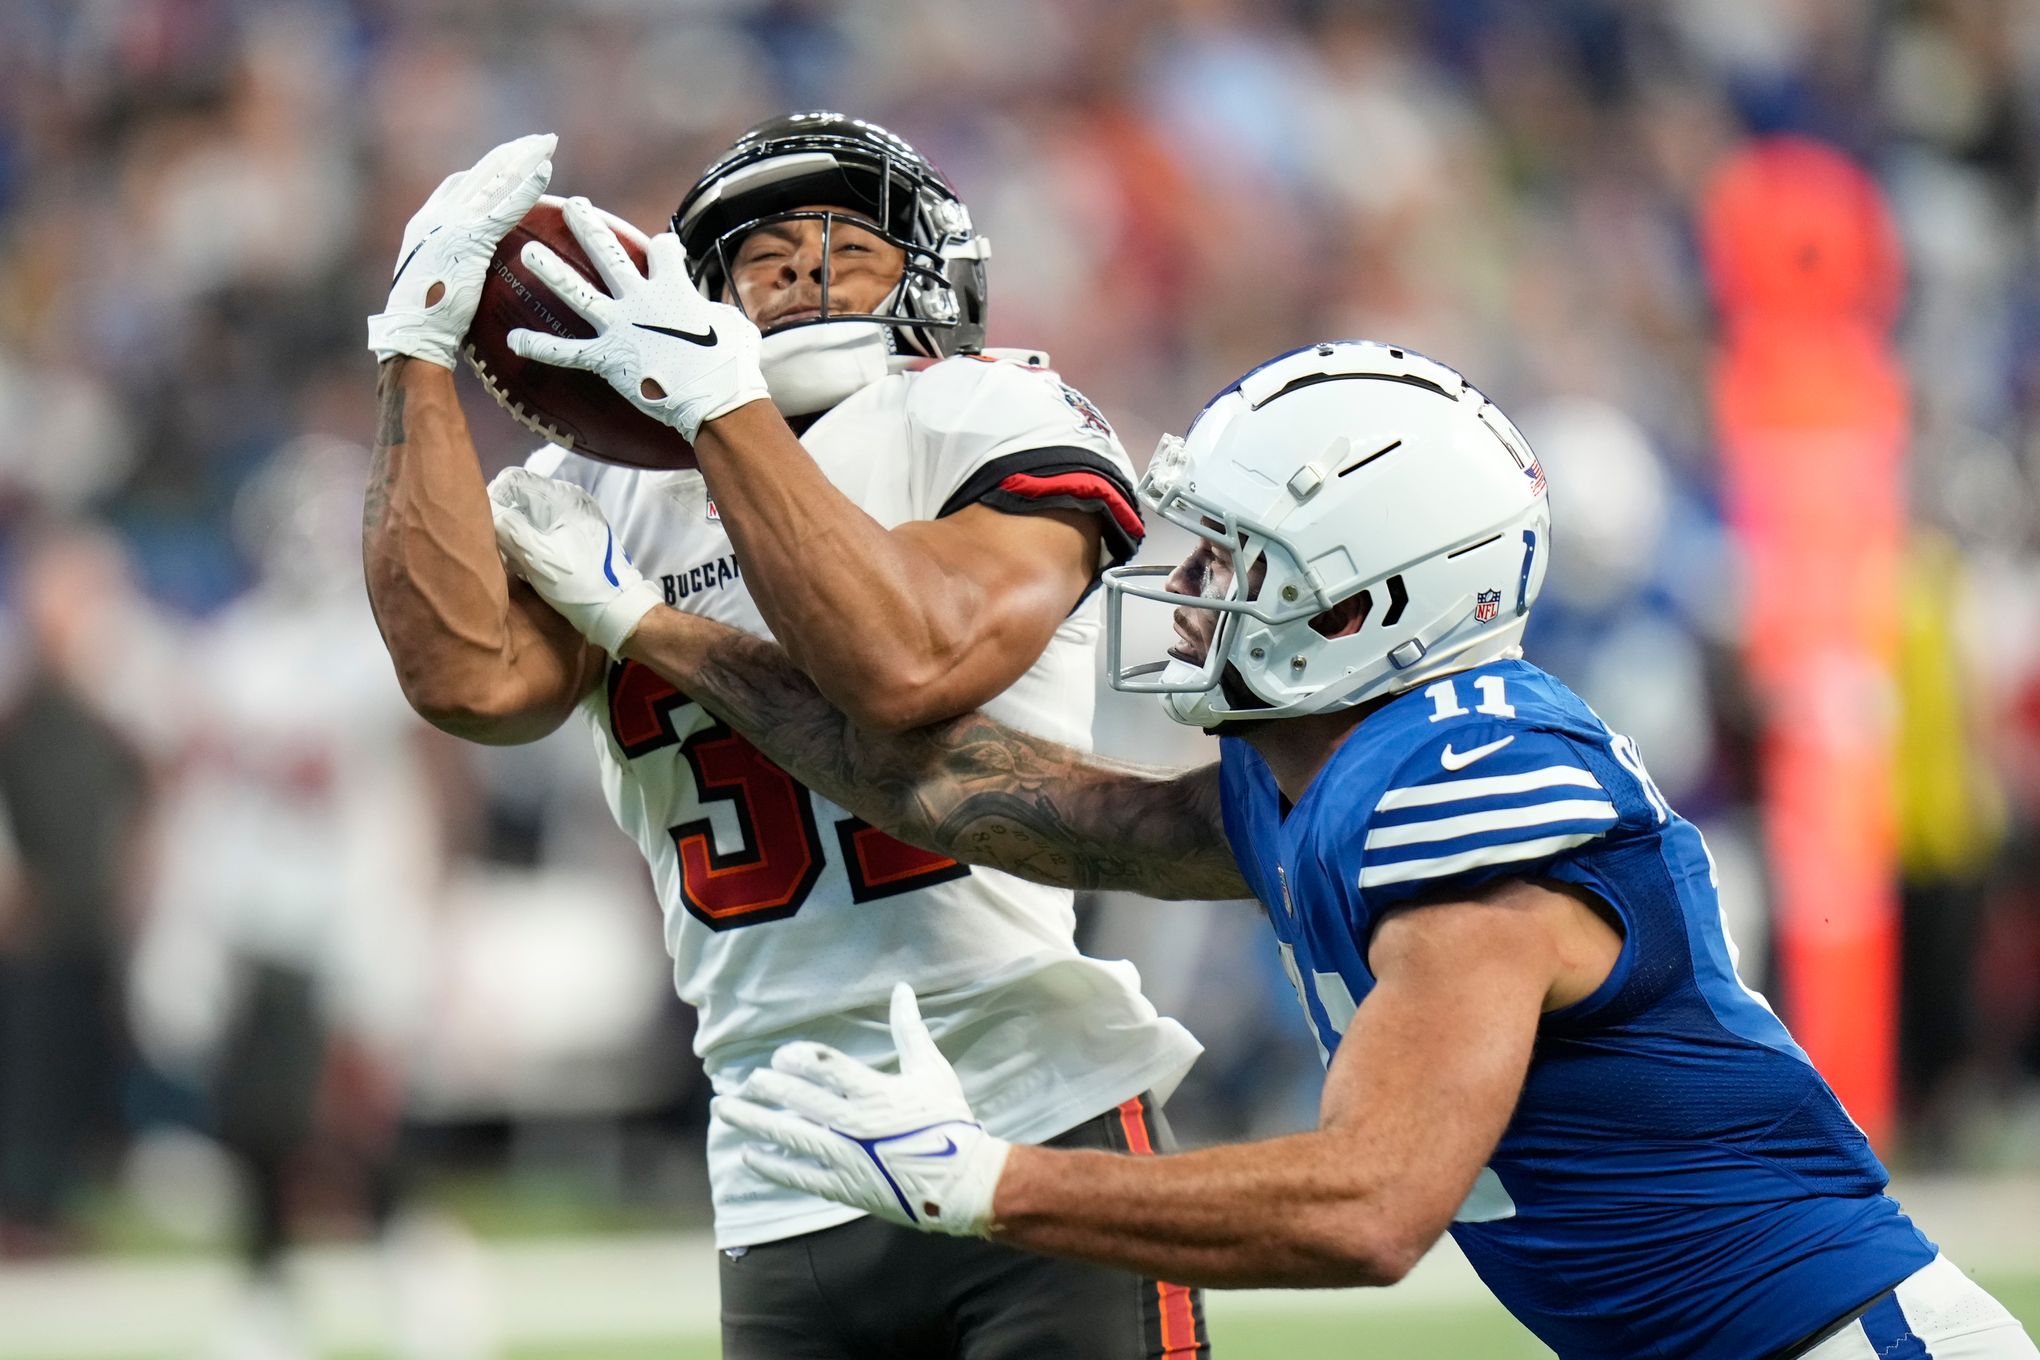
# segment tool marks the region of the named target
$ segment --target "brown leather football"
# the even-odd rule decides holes
[[[545,195],[501,241],[492,258],[478,308],[464,343],[465,357],[492,396],[505,410],[539,437],[591,458],[632,467],[664,470],[697,466],[693,449],[679,431],[640,412],[598,375],[526,359],[510,350],[506,337],[515,329],[532,329],[566,338],[591,338],[594,330],[523,265],[521,254],[526,241],[541,240],[600,291],[605,286],[564,220],[564,199]],[[648,239],[634,227],[611,215],[609,221],[638,268],[645,268]]]

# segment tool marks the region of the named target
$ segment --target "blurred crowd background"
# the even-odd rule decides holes
[[[1708,832],[1752,982],[1765,980],[1769,884],[1754,754],[1762,704],[1743,663],[1745,547],[1727,516],[1709,390],[1719,326],[1695,221],[1718,167],[1751,137],[1795,133],[1837,147],[1880,184],[1904,247],[1905,291],[1891,334],[1911,390],[1899,665],[1888,694],[1905,914],[1900,1126],[1886,1149],[1901,1165],[2029,1166],[2040,1114],[2040,10],[2017,0],[779,0],[9,0],[0,7],[0,1256],[99,1248],[166,1236],[241,1241],[259,1266],[292,1237],[401,1221],[407,1202],[490,1205],[525,1194],[640,1223],[699,1217],[702,1092],[636,852],[608,823],[579,730],[515,751],[469,748],[424,729],[404,707],[366,611],[355,544],[374,375],[362,319],[379,307],[403,222],[441,177],[521,131],[560,133],[554,186],[657,229],[700,169],[746,124],[789,107],[832,107],[889,124],[944,168],[993,242],[991,343],[1039,347],[1112,417],[1137,463],[1223,382],[1270,354],[1316,337],[1365,336],[1409,344],[1461,369],[1517,418],[1551,471],[1558,557],[1529,646],[1638,741],[1669,798]],[[1083,914],[1092,951],[1130,956],[1211,1051],[1170,1109],[1190,1141],[1289,1128],[1311,1120],[1318,1064],[1252,911],[1094,903]],[[1204,759],[1199,738],[1107,695],[1100,730],[1125,754]],[[492,468],[524,454],[526,436],[470,386],[472,426]]]

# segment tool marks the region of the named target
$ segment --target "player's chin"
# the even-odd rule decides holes
[[[1267,703],[1250,689],[1236,667],[1229,663],[1222,670],[1218,685],[1222,697],[1233,715],[1206,730],[1213,736],[1242,736],[1245,730],[1275,719],[1253,716],[1253,710],[1268,707]]]

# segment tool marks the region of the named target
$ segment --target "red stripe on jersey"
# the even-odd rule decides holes
[[[1191,1290],[1187,1286],[1157,1281],[1156,1285],[1162,1350],[1160,1360],[1195,1359],[1200,1352]],[[1132,1155],[1152,1155],[1155,1150],[1148,1129],[1141,1098],[1136,1097],[1123,1102],[1117,1109],[1127,1138],[1129,1151]]]
[[[1160,1296],[1162,1360],[1195,1360],[1199,1353],[1195,1315],[1193,1311],[1191,1292],[1188,1287],[1159,1281],[1156,1287]]]
[[[1129,1151],[1134,1155],[1151,1155],[1154,1151],[1152,1140],[1148,1132],[1140,1097],[1135,1097],[1122,1103],[1117,1109],[1128,1143]]]
[[[1034,498],[1069,496],[1101,502],[1122,530],[1137,540],[1144,536],[1144,525],[1139,515],[1110,480],[1099,474],[1087,472],[1068,472],[1045,476],[1021,472],[1008,475],[1000,484],[1000,489],[1009,493]]]

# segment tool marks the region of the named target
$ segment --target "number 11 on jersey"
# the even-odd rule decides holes
[[[1429,719],[1433,723],[1467,715],[1471,712],[1498,718],[1515,718],[1518,712],[1506,699],[1506,679],[1498,674],[1473,677],[1472,685],[1481,695],[1480,701],[1471,711],[1464,707],[1460,700],[1456,677],[1448,677],[1427,687],[1422,693],[1433,702],[1434,710]]]

